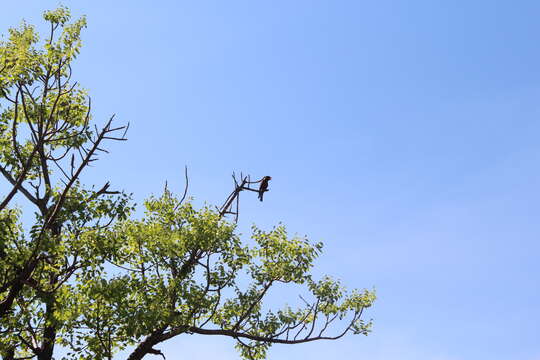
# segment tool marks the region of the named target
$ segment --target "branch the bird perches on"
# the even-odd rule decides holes
[[[240,181],[236,178],[236,174],[234,172],[232,176],[235,186],[235,188],[227,198],[222,206],[218,208],[219,214],[222,217],[229,214],[235,216],[235,222],[239,221],[238,220],[239,212],[239,196],[241,191],[246,190],[255,192],[259,193],[268,191],[268,188],[260,189],[255,189],[250,187],[250,185],[260,183],[266,180],[266,184],[271,178],[269,176],[265,176],[259,180],[252,182],[249,175],[245,176],[241,173],[240,176]]]
[[[241,172],[240,177],[241,181],[238,181],[234,172],[232,175],[235,186],[234,189],[226,199],[224,203],[221,207],[216,207],[220,217],[224,217],[226,215],[235,215],[235,222],[238,222],[239,210],[239,196],[241,191],[246,190],[256,192],[259,194],[259,198],[262,202],[262,193],[269,191],[268,187],[268,183],[272,178],[269,176],[265,176],[256,181],[251,181],[250,175],[244,176]],[[189,184],[188,170],[186,165],[184,173],[185,179],[184,194],[175,209],[181,205],[186,198],[188,192]],[[261,184],[258,190],[249,186],[253,184]],[[165,183],[164,189],[165,193],[169,192],[167,180]]]

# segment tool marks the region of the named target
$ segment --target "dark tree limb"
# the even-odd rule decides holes
[[[4,168],[0,166],[0,171],[8,181],[12,182],[13,187],[4,200],[0,204],[0,211],[6,207],[13,197],[17,192],[19,190],[29,199],[34,203],[37,203],[37,199],[30,194],[27,190],[22,187],[22,183],[25,179],[28,172],[32,164],[32,162],[37,151],[37,146],[36,146],[24,165],[23,168],[16,181],[14,181],[10,174]]]

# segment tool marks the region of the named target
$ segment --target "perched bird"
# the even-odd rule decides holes
[[[268,183],[272,178],[269,176],[265,176],[262,180],[259,188],[259,192],[258,197],[260,201],[263,201],[263,196],[264,192],[268,191]]]

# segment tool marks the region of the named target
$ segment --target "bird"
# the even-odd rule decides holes
[[[264,176],[262,180],[261,179],[261,184],[260,184],[258,197],[261,202],[263,201],[263,196],[264,192],[268,191],[268,183],[272,178],[269,176]]]

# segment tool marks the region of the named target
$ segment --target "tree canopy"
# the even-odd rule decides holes
[[[346,291],[340,282],[329,277],[314,279],[310,271],[322,248],[322,243],[310,243],[307,238],[289,236],[283,224],[266,231],[253,226],[250,239],[241,239],[235,223],[211,207],[196,208],[185,196],[178,197],[166,188],[161,195],[146,199],[144,216],[134,217],[131,197],[123,191],[112,191],[108,181],[98,187],[81,184],[80,177],[105,149],[109,141],[125,141],[127,126],[113,124],[113,115],[101,128],[93,123],[89,93],[72,80],[72,64],[81,49],[81,32],[86,25],[85,17],[72,21],[69,10],[63,7],[43,13],[51,30],[41,42],[34,26],[24,23],[9,30],[9,37],[0,44],[0,172],[7,181],[0,198],[0,354],[3,359],[51,359],[60,347],[69,359],[111,359],[118,350],[128,349],[130,360],[141,359],[147,354],[163,355],[157,345],[182,334],[218,335],[234,338],[241,356],[248,359],[264,359],[271,344],[294,344],[327,339],[337,339],[348,333],[368,335],[372,322],[361,319],[364,310],[372,305],[376,295],[368,290]],[[301,287],[302,306],[287,306],[274,310],[264,300],[268,292],[282,284]],[[32,224],[22,224],[22,211],[35,214]],[[17,198],[26,201],[22,206],[14,204]]]

